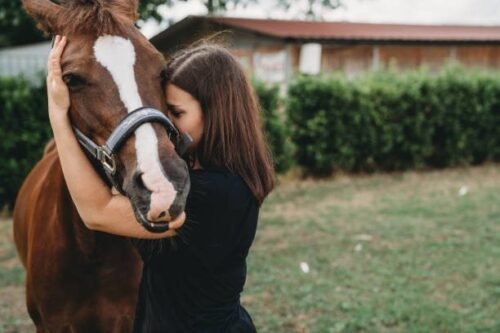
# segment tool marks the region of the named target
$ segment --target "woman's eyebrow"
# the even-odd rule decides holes
[[[170,109],[178,110],[182,110],[182,107],[175,105],[167,103],[167,107]]]

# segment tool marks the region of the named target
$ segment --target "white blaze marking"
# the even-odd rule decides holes
[[[122,101],[126,107],[129,113],[138,108],[143,106],[135,78],[134,65],[136,60],[134,47],[130,40],[117,36],[112,36],[106,35],[98,38],[94,45],[94,53],[98,62],[109,71],[118,88],[119,94]],[[176,195],[176,191],[171,182],[166,179],[162,172],[162,167],[159,160],[158,147],[158,140],[151,124],[144,124],[135,130],[136,139],[135,144],[137,155],[137,162],[140,170],[144,173],[142,179],[145,185],[151,192],[151,199],[149,219],[154,219],[163,211],[170,207],[174,200]]]

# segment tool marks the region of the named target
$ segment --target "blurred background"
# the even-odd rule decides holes
[[[242,301],[253,317],[259,332],[500,332],[500,80],[500,0],[289,0],[140,0],[140,29],[167,58],[174,52],[205,38],[227,46],[252,80],[261,104],[264,126],[278,173],[278,186],[261,208],[258,233],[249,257],[247,282]],[[0,0],[0,263],[0,332],[33,332],[24,301],[24,273],[15,252],[11,232],[11,210],[22,181],[39,158],[51,134],[47,116],[44,80],[50,41],[37,30],[32,20],[24,13],[20,1]]]

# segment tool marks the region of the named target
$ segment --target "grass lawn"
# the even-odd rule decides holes
[[[488,165],[482,167],[418,173],[414,172],[357,177],[338,177],[332,180],[314,181],[287,181],[280,185],[262,207],[258,233],[248,261],[248,278],[242,302],[248,308],[260,333],[399,332],[500,332],[500,165]],[[23,274],[12,244],[10,219],[0,220],[0,332],[33,332],[25,310],[22,282]]]

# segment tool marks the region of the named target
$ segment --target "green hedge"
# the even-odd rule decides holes
[[[49,124],[47,110],[46,90],[45,86],[34,86],[23,79],[0,78],[0,166],[0,208],[5,205],[12,207],[17,192],[24,179],[35,163],[42,155],[46,143],[52,135]]]
[[[325,77],[298,77],[288,89],[287,113],[291,124],[291,137],[297,148],[296,160],[307,171],[318,174],[327,174],[338,169],[352,172],[381,170],[386,171],[415,168],[442,167],[481,163],[488,160],[500,161],[500,74],[468,70],[452,65],[436,75],[421,70],[400,75],[393,71],[371,73],[353,80],[341,75]]]
[[[21,78],[0,78],[0,116],[2,120],[0,124],[0,180],[0,208],[5,205],[11,208],[18,190],[27,174],[41,157],[46,143],[52,135],[47,115],[47,109],[46,90],[45,86],[36,86]],[[288,170],[292,163],[292,150],[289,137],[286,132],[286,128],[277,110],[279,97],[278,88],[274,87],[268,88],[260,83],[255,83],[255,88],[260,100],[264,117],[264,127],[273,153],[277,171],[282,172]]]
[[[268,87],[261,82],[254,81],[254,87],[258,96],[261,109],[263,116],[263,123],[266,136],[272,152],[275,168],[278,173],[286,172],[293,164],[293,148],[287,128],[285,124],[285,115],[278,112],[279,102],[279,87],[276,86]]]
[[[290,86],[286,103],[286,114],[278,112],[279,96],[277,87],[267,87],[261,83],[254,84],[262,108],[265,130],[272,150],[277,171],[284,172],[296,163],[307,171],[317,174],[327,174],[339,169],[347,171],[384,171],[477,164],[487,161],[500,161],[500,74],[468,71],[458,67],[450,67],[436,75],[420,71],[400,75],[394,72],[377,72],[352,80],[340,75],[325,77],[298,77]],[[12,205],[20,185],[29,171],[41,156],[45,144],[51,136],[47,115],[45,86],[36,87],[21,79],[5,79],[0,79],[0,180],[0,205]]]

